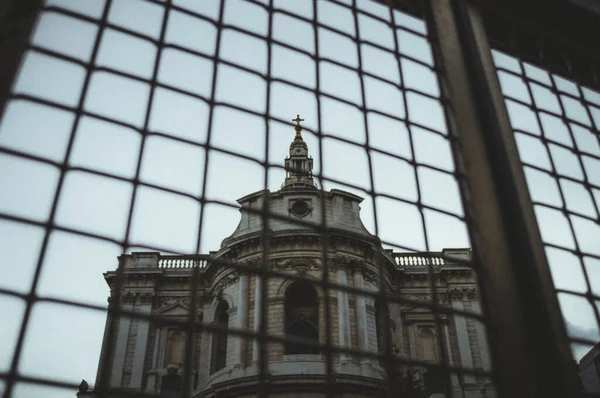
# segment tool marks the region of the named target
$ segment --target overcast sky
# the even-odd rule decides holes
[[[319,140],[307,130],[303,135],[315,160],[315,171],[342,183],[324,183],[324,189],[339,188],[366,197],[360,208],[364,225],[392,246],[420,251],[470,246],[454,176],[419,166],[416,175],[408,159],[453,173],[454,168],[440,102],[415,92],[403,93],[394,86],[365,76],[366,105],[393,117],[367,114],[369,145],[406,159],[399,159],[372,151],[374,190],[414,202],[418,200],[417,183],[423,204],[453,213],[456,217],[425,209],[425,226],[416,205],[378,197],[376,232],[373,202],[367,193],[343,183],[371,190],[366,149],[330,138],[322,140],[323,158],[319,156]],[[19,369],[24,374],[73,382],[94,381],[106,314],[47,304],[35,305]],[[269,114],[288,123],[270,121],[268,142],[263,118],[222,106],[215,108],[210,145],[282,166],[294,133],[291,120],[299,113],[308,129],[317,130],[318,113],[315,93],[280,83],[271,83]],[[105,306],[108,290],[101,273],[115,269],[122,246],[104,241],[55,231],[51,234],[37,293]],[[66,175],[55,220],[57,224],[123,241],[133,184],[73,170]],[[152,246],[164,252],[196,253],[200,204],[189,198],[142,186],[138,191],[130,236],[130,246]],[[10,102],[0,126],[0,145],[57,162],[63,162],[74,117],[73,113],[24,101]],[[80,122],[68,163],[129,179],[135,176],[142,137],[136,130],[84,116]],[[60,171],[46,164],[0,154],[0,211],[39,221],[47,221]],[[202,147],[152,135],[145,140],[140,175],[142,181],[200,197],[206,153]],[[86,72],[81,66],[37,53],[28,53],[13,91],[37,96],[68,106],[77,106]],[[149,85],[105,72],[94,72],[84,104],[84,109],[142,129],[149,96]],[[155,89],[147,130],[205,145],[209,107],[204,101],[164,88]],[[1,287],[28,292],[45,230],[2,220],[0,224]],[[263,166],[245,159],[210,151],[206,197],[237,205],[236,199],[264,188]],[[89,63],[98,28],[93,24],[47,11],[41,18],[32,42]],[[106,28],[95,64],[117,69],[148,80],[152,75],[157,50],[150,42]],[[174,49],[164,49],[159,60],[158,82],[209,98],[213,69],[212,61]],[[396,34],[401,52],[423,63],[400,57],[404,85],[434,97],[440,97],[434,73],[425,65],[434,65],[430,49],[423,37],[399,29]],[[258,76],[221,64],[218,69],[216,99],[258,112],[266,111],[266,82]],[[210,23],[176,11],[170,11],[165,41],[209,55],[215,54],[216,29]],[[367,136],[361,111],[344,103],[321,96],[321,125],[324,133],[365,145]],[[165,9],[139,0],[114,0],[108,21],[157,40]],[[267,48],[264,41],[226,28],[222,33],[220,57],[264,74],[267,70]],[[311,90],[316,87],[316,66],[309,56],[272,44],[272,76],[293,81]],[[239,220],[238,209],[211,204],[205,207],[199,252],[217,251],[222,240],[233,232]],[[359,74],[323,61],[318,67],[322,91],[361,105]],[[22,301],[0,296],[1,327],[0,332],[0,371],[8,370],[24,307]],[[310,52],[315,52],[312,25],[278,13],[273,18],[273,38]],[[249,2],[226,0],[224,22],[267,36],[267,11]],[[556,286],[583,293],[587,291],[577,257],[554,249],[548,253]],[[600,339],[590,304],[574,296],[560,297],[574,336]],[[360,63],[353,40],[319,27],[318,40],[320,54],[356,69]],[[402,83],[395,56],[364,43],[360,48],[363,69],[397,84]],[[544,115],[544,133],[552,140],[600,155],[600,148],[590,132],[580,127],[574,144],[559,119]],[[561,213],[538,208],[543,240],[573,248],[573,238]],[[319,22],[355,36],[353,13],[337,4],[318,1]],[[358,21],[360,37],[394,51],[394,33],[384,24],[361,14]],[[535,200],[561,205],[555,180],[533,169],[525,170]],[[548,168],[550,158],[540,140],[517,133],[520,154],[525,161]],[[581,185],[560,181],[571,210],[597,217],[590,197]],[[576,238],[582,250],[600,256],[599,225],[576,219]],[[514,128],[540,135],[541,129],[532,111],[512,101],[508,106]],[[101,16],[104,0],[53,0],[48,2],[97,19]],[[558,170],[579,179],[582,173],[572,154],[555,146],[550,155]],[[500,77],[505,94],[531,103],[524,81],[503,73]],[[590,126],[600,124],[600,109],[593,122],[579,103],[563,98],[568,117]],[[218,1],[172,1],[215,20],[218,15]],[[559,112],[557,98],[541,86],[533,87],[537,106]],[[312,2],[280,0],[275,5],[312,19]],[[395,23],[425,34],[424,22],[395,12]],[[357,1],[359,8],[389,20],[388,10],[367,0]],[[594,281],[595,294],[600,294],[600,262],[587,259],[586,266]],[[277,191],[285,178],[282,169],[271,168],[267,188]],[[514,59],[496,52],[496,63],[513,71],[520,66]],[[19,385],[15,393],[20,398],[39,393],[39,387]],[[600,186],[600,174],[590,161],[588,179]],[[57,390],[42,393],[47,397],[74,396],[71,391]],[[529,77],[543,81],[545,72],[528,67]],[[586,99],[600,106],[600,96],[587,90]],[[393,116],[426,126],[433,131],[404,124]],[[561,88],[573,90],[567,81],[557,80]],[[577,357],[588,349],[578,349]]]

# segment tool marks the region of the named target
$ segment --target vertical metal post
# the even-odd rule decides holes
[[[0,54],[2,54],[2,62],[0,62],[0,119],[3,114],[5,106],[22,60],[24,52],[27,47],[28,40],[31,35],[39,10],[42,0],[6,0],[0,3]]]
[[[443,71],[440,77],[451,123],[457,167],[464,178],[461,189],[469,221],[475,264],[487,319],[496,385],[501,397],[575,397],[577,392],[571,357],[565,330],[541,241],[539,232],[507,113],[501,93],[481,17],[474,7],[461,0],[431,0],[431,27],[437,43],[435,56]]]

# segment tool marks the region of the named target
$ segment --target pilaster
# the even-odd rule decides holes
[[[159,349],[161,333],[161,329],[156,327],[155,339],[152,359],[151,370],[148,375],[147,380],[146,387],[146,391],[151,393],[155,392],[156,380],[158,375],[157,373],[158,363]]]
[[[444,336],[444,343],[446,350],[446,354],[448,359],[448,363],[451,367],[454,365],[452,355],[451,343],[449,330],[447,322],[445,323],[443,328]],[[459,387],[458,377],[455,373],[450,374],[451,382],[453,390]]]
[[[461,362],[461,367],[472,369],[473,367],[473,362],[468,334],[466,318],[462,315],[454,314],[454,321],[456,329],[458,343]],[[451,303],[454,310],[464,311],[464,306],[463,301],[464,295],[462,291],[457,289],[456,291],[451,292]],[[466,384],[475,383],[475,378],[471,375],[465,375],[464,378]]]
[[[349,311],[348,292],[346,291],[338,290],[337,295],[338,321],[338,342],[340,347],[345,348],[350,348],[350,332]],[[347,275],[345,267],[339,267],[337,271],[337,283],[343,286],[347,286]],[[340,361],[346,361],[350,360],[349,355],[343,351],[340,355]]]
[[[367,322],[366,301],[364,296],[360,295],[356,295],[356,312],[356,325],[357,329],[356,334],[357,338],[358,348],[363,351],[368,351],[369,344]],[[354,274],[354,287],[358,289],[364,289],[364,280],[362,272],[358,267]],[[360,358],[358,362],[366,362],[366,358]]]
[[[491,371],[491,365],[486,334],[483,324],[479,321],[475,321],[475,326],[477,338],[478,345],[479,347],[482,366],[485,371]],[[481,314],[481,309],[479,301],[475,298],[471,303],[471,307],[474,313]]]
[[[210,374],[210,359],[212,354],[211,339],[211,333],[205,330],[203,330],[201,334],[201,355],[197,358],[198,380],[198,386],[204,386]],[[203,301],[204,305],[203,312],[203,324],[209,324],[214,317],[210,310],[211,308],[211,303],[209,298],[205,298]]]
[[[117,339],[115,347],[115,352],[113,358],[113,363],[110,383],[110,387],[121,387],[124,366],[131,321],[131,317],[128,315],[122,315],[117,317],[119,322]],[[122,311],[133,311],[134,303],[133,297],[124,297],[122,300],[123,303],[121,307]]]
[[[129,385],[130,388],[141,389],[142,387],[142,381],[144,362],[147,346],[149,330],[149,321],[145,319],[139,319],[134,355],[132,374]],[[152,308],[152,293],[146,293],[138,297],[141,305],[139,312],[143,315],[150,315]]]
[[[253,329],[256,333],[260,333],[260,325],[262,306],[262,285],[263,281],[261,276],[257,274],[255,277],[255,286],[254,309]],[[253,340],[252,361],[258,363],[260,354],[260,345],[257,338]]]
[[[247,329],[248,325],[248,286],[249,288],[248,280],[249,276],[245,273],[240,275],[239,282],[237,312],[237,323],[236,325],[239,330]],[[243,364],[243,355],[246,339],[240,336],[235,336],[235,349],[234,364]]]

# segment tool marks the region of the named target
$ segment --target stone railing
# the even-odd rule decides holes
[[[158,261],[158,268],[175,269],[203,268],[207,266],[209,260],[209,256],[203,255],[161,255]]]
[[[396,262],[397,266],[405,268],[425,268],[430,265],[436,268],[441,267],[445,263],[441,253],[392,253],[392,256]]]

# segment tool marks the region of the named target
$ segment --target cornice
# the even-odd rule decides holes
[[[402,294],[400,297],[401,300],[404,300],[403,304],[408,305],[417,305],[417,307],[419,303],[432,303],[432,295],[429,293],[411,293],[407,294]],[[440,304],[449,304],[449,297],[448,293],[443,292],[439,292],[436,294],[437,302]]]
[[[474,276],[474,271],[470,268],[462,267],[460,268],[442,268],[439,273],[447,278],[450,277],[467,277]]]
[[[306,229],[286,230],[273,232],[272,230],[267,231],[267,236],[269,240],[269,245],[273,248],[279,245],[291,242],[298,243],[311,243],[321,245],[322,233],[311,229],[308,226]],[[373,254],[376,246],[380,246],[379,240],[372,236],[364,235],[351,231],[337,228],[328,228],[330,249],[335,251],[335,245],[341,242],[351,242],[355,248],[357,244],[368,250],[364,254],[368,256]],[[238,237],[235,241],[230,242],[221,251],[221,256],[233,258],[237,258],[240,250],[247,247],[260,246],[263,238],[263,233],[261,230]]]

